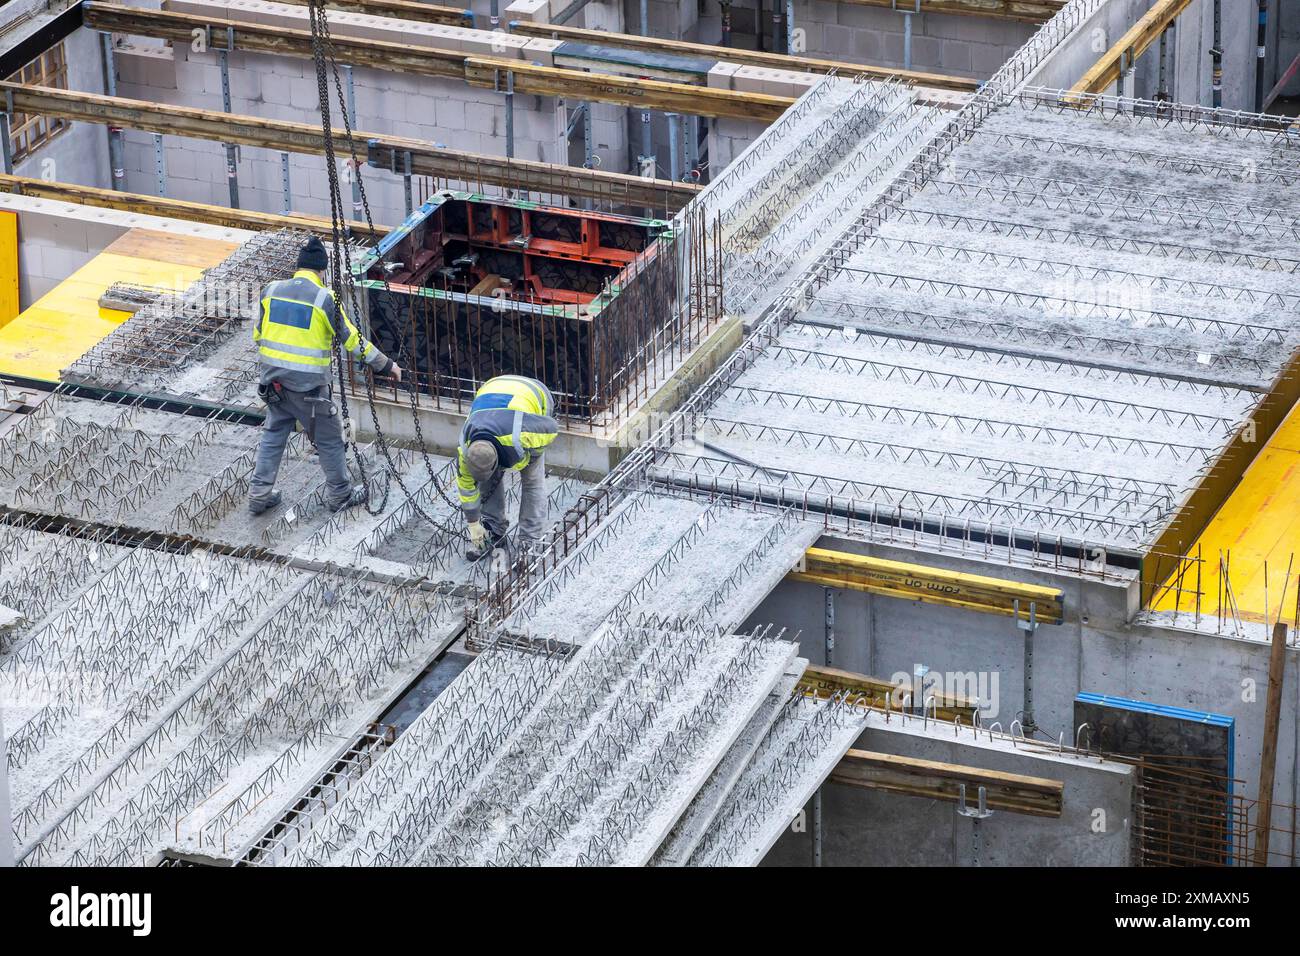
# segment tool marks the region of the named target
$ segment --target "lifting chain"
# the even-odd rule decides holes
[[[359,304],[352,275],[351,252],[347,241],[349,232],[338,175],[333,135],[329,86],[331,73],[346,134],[351,166],[370,235],[376,234],[363,182],[346,98],[339,74],[325,7],[321,0],[308,0],[309,18],[322,124],[322,134],[331,205],[331,288],[336,302],[344,302],[344,276],[349,277],[346,289],[349,315],[359,316]],[[377,508],[367,499],[367,510],[374,516],[384,511],[392,481],[396,484],[418,515],[436,529],[453,537],[461,533],[437,521],[421,507],[403,481],[394,463],[378,417],[372,371],[365,369],[362,374],[378,448],[385,464],[383,495]],[[427,451],[418,411],[417,381],[413,378],[407,390],[420,454],[432,485],[439,497],[456,513],[460,507],[441,486]],[[339,383],[341,414],[346,421],[348,412],[340,323],[336,322],[332,348]],[[365,463],[354,436],[350,442],[363,483],[369,488]],[[415,310],[408,310],[409,328],[413,327]],[[386,276],[382,281],[386,292],[391,291]]]

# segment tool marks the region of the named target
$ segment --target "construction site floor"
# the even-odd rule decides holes
[[[1296,406],[1250,465],[1241,480],[1190,549],[1187,557],[1201,559],[1202,610],[1214,614],[1216,591],[1220,590],[1220,557],[1225,561],[1232,600],[1241,619],[1265,624],[1278,619],[1291,623],[1295,617],[1299,563],[1292,560],[1300,550],[1300,405]],[[1166,587],[1153,609],[1164,611],[1195,611],[1195,568],[1190,564],[1183,574],[1182,588]]]
[[[202,274],[203,270],[219,263],[238,247],[233,243],[133,228],[0,329],[0,373],[57,383],[60,372],[125,321],[131,313],[101,308],[98,300],[115,281],[178,291],[183,290]]]

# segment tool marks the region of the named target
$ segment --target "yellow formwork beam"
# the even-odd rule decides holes
[[[861,699],[873,707],[899,710],[903,704],[903,698],[909,689],[885,680],[827,666],[808,665],[800,679],[799,685],[804,691],[821,698],[831,697],[837,694],[847,694],[850,701]],[[977,704],[967,699],[947,694],[935,694],[933,718],[948,723],[955,721],[967,725],[972,725]]]
[[[1058,625],[1063,617],[1063,590],[1011,580],[954,571],[947,569],[813,547],[808,549],[801,563],[791,575],[791,579],[827,586],[856,590],[925,603],[981,612],[1016,616],[1027,620],[1032,603],[1037,622]]]

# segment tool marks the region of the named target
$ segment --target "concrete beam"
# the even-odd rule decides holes
[[[339,62],[384,71],[463,80],[473,86],[506,89],[505,76],[514,74],[514,92],[643,107],[707,117],[773,120],[794,102],[792,98],[556,68],[501,58],[466,57],[464,52],[336,35],[332,42]],[[246,51],[312,58],[313,50],[311,31],[290,29],[234,20],[90,2],[84,4],[85,25],[98,30],[191,44],[197,32],[210,35],[207,49]]]
[[[374,16],[470,28],[474,27],[474,15],[471,9],[429,4],[407,0],[327,0],[325,5],[328,9]],[[298,6],[308,6],[308,0],[275,0],[275,2]]]
[[[681,56],[711,58],[727,62],[791,71],[824,74],[834,73],[841,77],[857,77],[906,80],[923,87],[969,92],[975,91],[979,85],[978,80],[912,70],[894,69],[800,56],[795,56],[696,43],[523,21],[514,21],[509,25],[512,33],[539,38]]]

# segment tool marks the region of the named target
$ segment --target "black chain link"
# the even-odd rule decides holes
[[[329,181],[332,224],[331,235],[331,286],[336,302],[344,300],[343,275],[352,276],[351,250],[346,240],[348,230],[334,147],[328,77],[332,75],[346,134],[352,169],[370,235],[376,234],[363,182],[348,108],[324,5],[318,0],[308,0],[314,63],[317,77],[327,175]],[[395,482],[417,514],[435,528],[450,536],[459,536],[459,532],[437,521],[422,508],[403,481],[394,464],[378,417],[372,371],[367,368],[362,375],[378,447],[386,467],[383,497],[377,510],[367,500],[367,510],[372,514],[380,514],[386,505],[391,483]],[[417,382],[413,379],[407,390],[420,454],[435,492],[455,512],[460,508],[442,488],[427,450],[418,413]],[[337,321],[332,346],[338,373],[342,416],[347,419],[348,413],[340,331]],[[346,292],[351,314],[360,316],[355,282],[349,281]],[[364,461],[354,438],[351,443],[363,483],[367,481]],[[385,292],[392,292],[385,276],[382,280]],[[407,328],[413,327],[414,317],[412,309]]]

